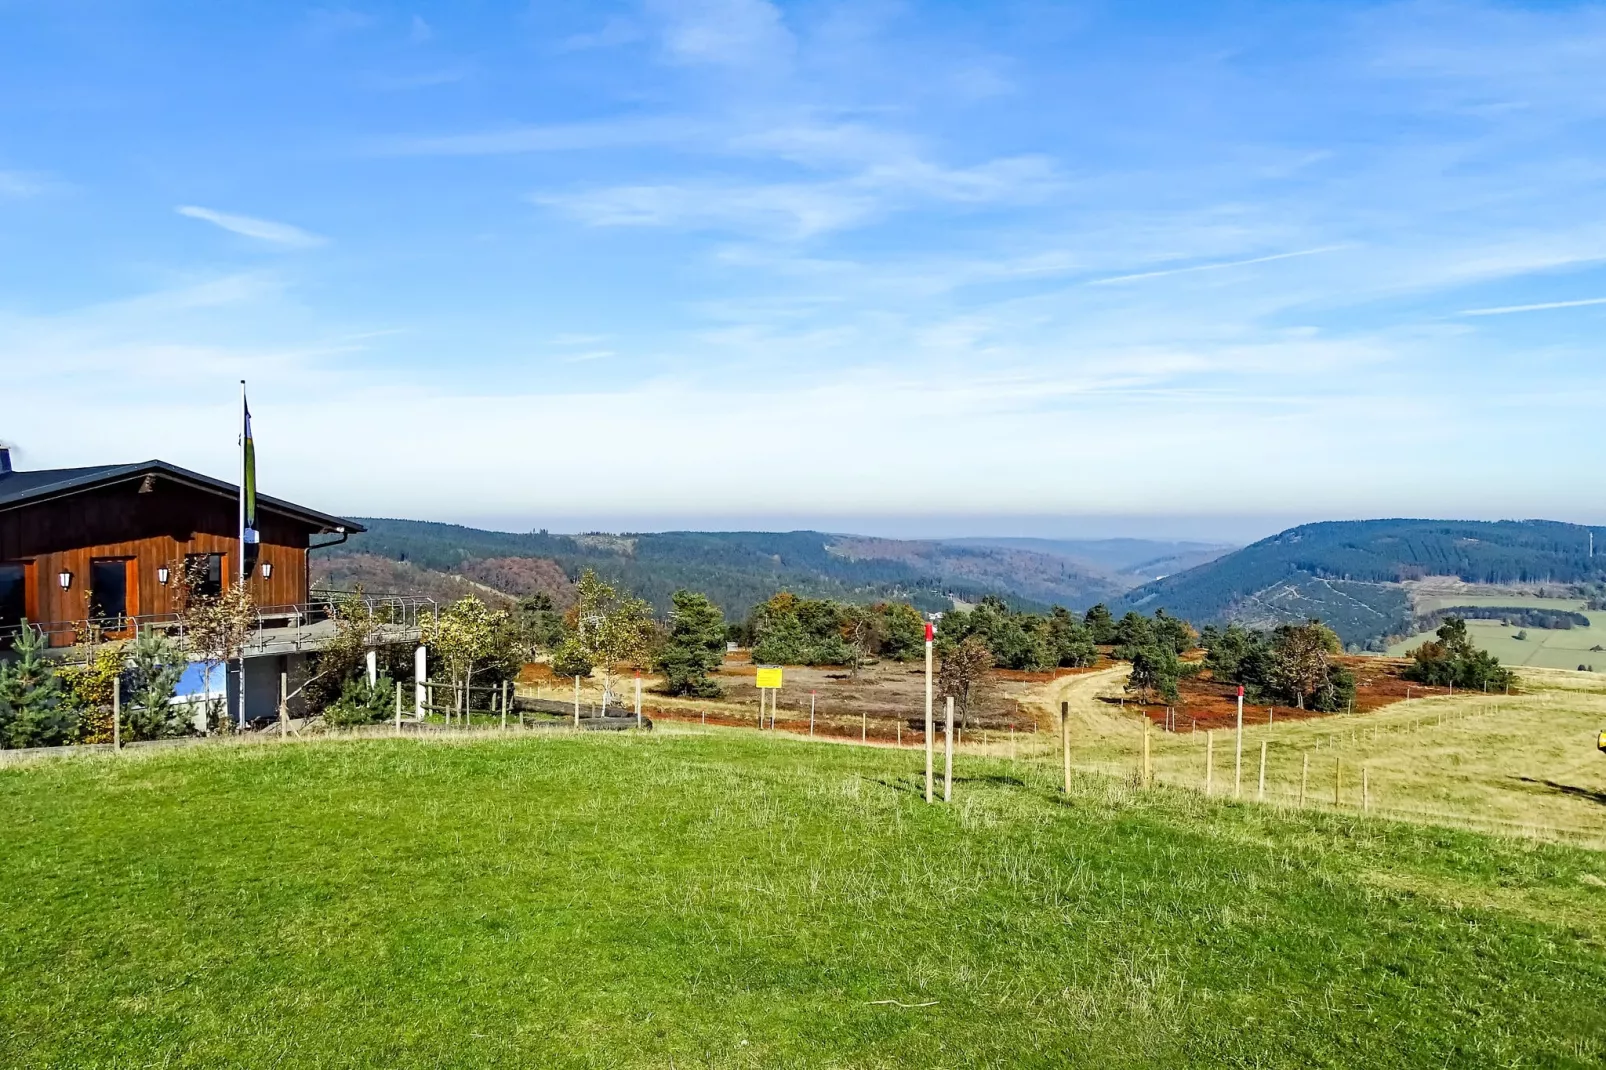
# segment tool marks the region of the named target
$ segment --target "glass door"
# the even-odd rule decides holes
[[[22,563],[0,563],[0,649],[6,648],[14,638],[27,614],[27,590],[28,566]]]
[[[90,564],[90,617],[92,622],[105,633],[116,634],[128,632],[130,626],[132,583],[132,559],[93,559]]]

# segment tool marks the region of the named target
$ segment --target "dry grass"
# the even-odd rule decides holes
[[[1355,809],[1363,807],[1363,768],[1372,812],[1426,822],[1555,839],[1606,849],[1606,758],[1596,750],[1596,734],[1606,723],[1606,682],[1592,675],[1548,670],[1523,670],[1523,694],[1508,697],[1438,696],[1401,702],[1371,712],[1310,720],[1249,723],[1244,732],[1241,798],[1258,799],[1261,743],[1267,743],[1266,803],[1298,805],[1306,758],[1309,763],[1304,802],[1308,807]],[[1119,694],[1124,670],[1117,669],[1045,687],[1035,706],[1046,729],[1060,700],[1071,703],[1074,764],[1079,768],[1135,777],[1140,763],[1143,716],[1104,701]],[[1152,768],[1158,782],[1204,790],[1206,774],[1207,733],[1186,730],[1151,733]],[[1234,732],[1216,730],[1213,785],[1215,794],[1235,793]],[[1030,750],[1036,761],[1058,761],[1057,740],[1044,731]],[[1342,777],[1335,805],[1335,774]]]

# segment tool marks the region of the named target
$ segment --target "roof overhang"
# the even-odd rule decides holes
[[[6,499],[0,498],[0,512],[10,511],[124,483],[141,481],[148,477],[156,477],[231,499],[237,499],[239,491],[237,485],[158,460],[127,465],[87,469],[81,475],[69,476],[58,482],[43,483],[31,491]],[[257,497],[258,510],[279,514],[309,525],[319,534],[361,532],[366,530],[361,524],[260,493]],[[4,495],[4,481],[0,481],[0,496]]]

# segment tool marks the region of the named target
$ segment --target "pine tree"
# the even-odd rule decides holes
[[[61,745],[70,739],[73,719],[71,711],[63,706],[60,683],[53,663],[46,655],[48,641],[43,634],[27,626],[25,619],[13,647],[13,661],[0,666],[0,744],[11,748]]]
[[[158,739],[187,734],[192,728],[193,712],[186,706],[173,706],[172,701],[188,662],[178,644],[161,632],[145,628],[128,648],[130,667],[127,673],[127,708],[125,712],[128,738],[132,740]]]
[[[673,608],[669,634],[656,659],[656,668],[665,675],[668,693],[713,698],[722,694],[722,689],[709,676],[723,661],[725,650],[725,624],[722,612],[704,595],[680,589],[672,597]]]

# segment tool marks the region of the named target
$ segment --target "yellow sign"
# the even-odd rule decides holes
[[[769,688],[778,689],[782,687],[782,677],[783,671],[781,667],[758,667],[757,672],[757,679],[756,686],[761,689]]]

